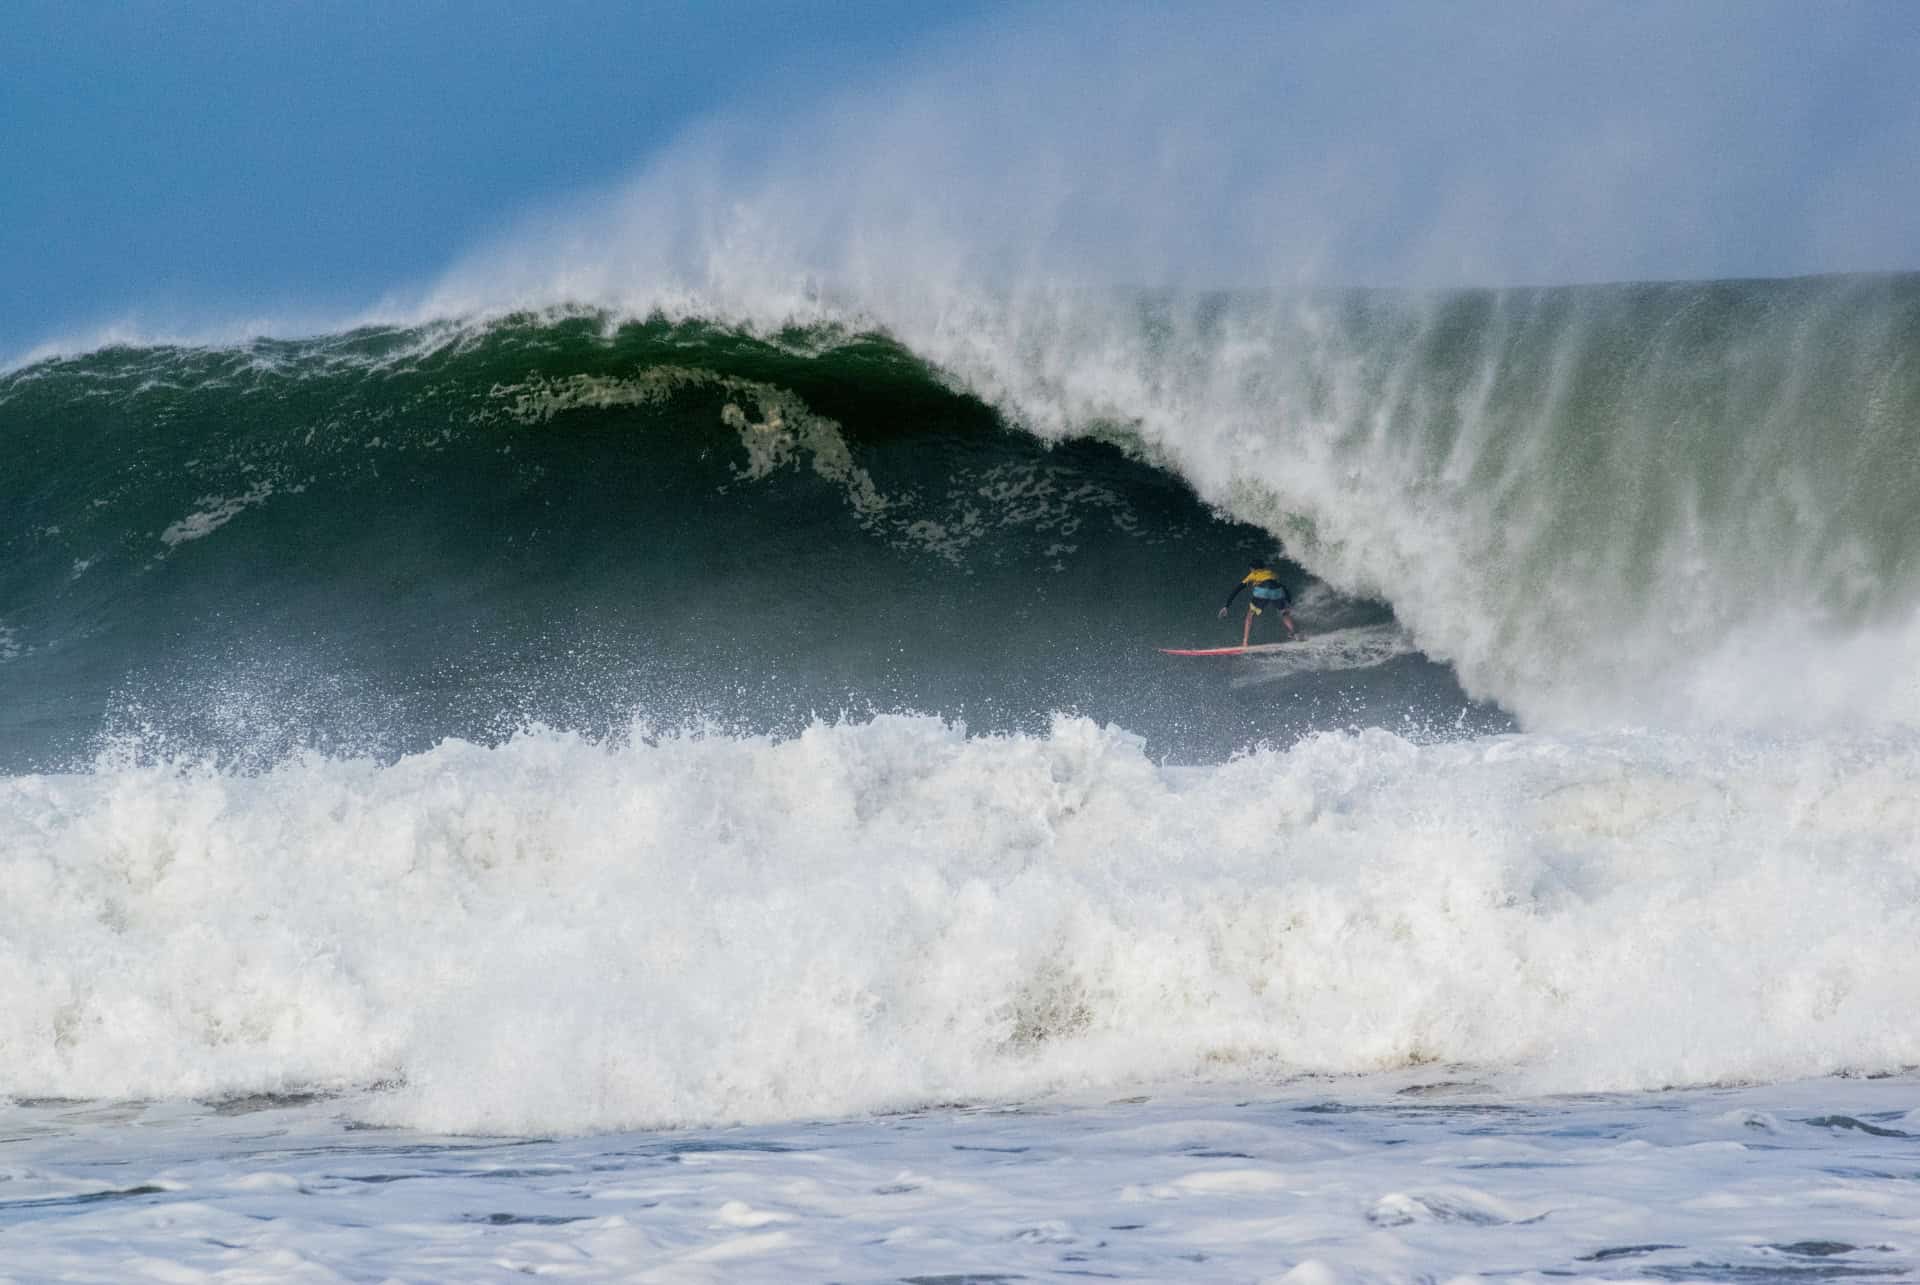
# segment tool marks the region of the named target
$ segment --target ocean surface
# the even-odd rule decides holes
[[[1911,1278],[1920,1260],[1920,275],[1484,291],[1243,293],[1035,290],[934,297],[659,300],[440,313],[301,338],[112,345],[36,355],[0,377],[0,1278],[882,1280],[1561,1278],[1754,1281]],[[1269,557],[1294,595],[1302,642],[1258,657],[1173,658],[1157,650],[1238,642],[1217,610],[1250,561]]]

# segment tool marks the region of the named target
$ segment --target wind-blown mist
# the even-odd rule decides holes
[[[1920,105],[1908,89],[1920,36],[1896,7],[1808,12],[1791,5],[1470,5],[1373,7],[1352,14],[1270,6],[1084,7],[999,25],[832,95],[799,119],[765,120],[745,85],[738,106],[651,161],[627,187],[557,208],[453,272],[433,296],[438,310],[515,302],[627,302],[677,284],[741,307],[822,282],[869,297],[921,297],[928,286],[1053,282],[1230,287],[1295,284],[1489,286],[1597,280],[1771,276],[1920,266],[1910,211],[1920,197]]]

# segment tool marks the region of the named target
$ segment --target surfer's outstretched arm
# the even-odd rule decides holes
[[[1247,587],[1248,581],[1244,579],[1231,590],[1218,614],[1220,618],[1225,618],[1241,591]]]

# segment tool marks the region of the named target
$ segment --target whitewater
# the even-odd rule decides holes
[[[1210,770],[1160,768],[1125,733],[1064,719],[1045,737],[971,737],[933,720],[894,717],[808,730],[792,740],[688,736],[611,750],[557,734],[527,734],[492,749],[454,742],[386,766],[310,758],[245,778],[167,766],[9,785],[8,1076],[24,1097],[206,1098],[390,1084],[376,1117],[454,1132],[507,1132],[810,1117],[1199,1075],[1372,1071],[1434,1062],[1479,1064],[1532,1091],[1597,1091],[1882,1070],[1919,1061],[1912,1034],[1889,1020],[1916,996],[1915,873],[1902,847],[1920,821],[1915,745],[1898,741],[1812,759],[1791,745],[1753,743],[1732,766],[1662,738],[1532,739],[1417,747],[1388,733],[1326,734]]]

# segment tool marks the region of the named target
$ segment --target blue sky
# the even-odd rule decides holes
[[[528,235],[512,259],[530,276],[560,241],[645,264],[647,244],[714,227],[718,212],[758,202],[736,225],[777,229],[786,253],[828,274],[890,253],[905,264],[971,237],[977,262],[1071,265],[1081,278],[1253,285],[1316,277],[1379,284],[1741,275],[1920,267],[1920,6],[1897,0],[1819,5],[1750,1],[1119,5],[1067,3],[524,3],[340,0],[324,3],[14,0],[0,65],[0,353],[125,319],[148,331],[347,316],[394,292],[425,289],[445,270],[561,208],[602,210],[550,244]]]
[[[879,0],[617,3],[607,0],[501,3],[491,0],[331,0],[325,3],[237,0],[12,0],[5,9],[0,84],[0,352],[64,326],[93,324],[131,311],[153,320],[345,309],[430,272],[519,209],[560,192],[605,183],[634,166],[690,121],[739,97],[747,85],[770,113],[787,113],[823,88],[1005,4],[910,5]]]

